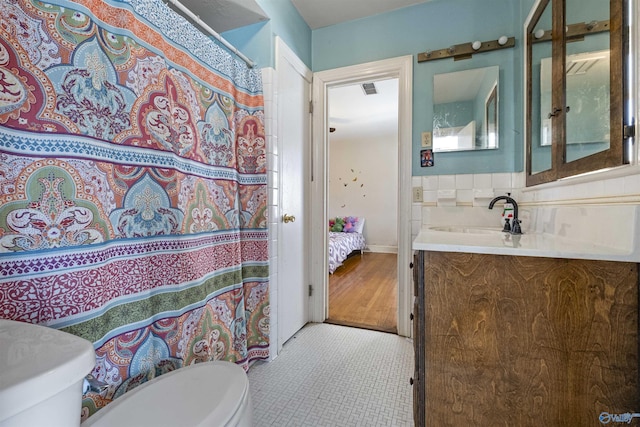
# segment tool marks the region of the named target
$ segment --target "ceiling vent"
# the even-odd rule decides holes
[[[377,94],[377,90],[374,83],[363,83],[362,86],[365,95],[370,95]]]
[[[568,76],[585,74],[595,65],[600,61],[608,58],[600,56],[602,57],[592,57],[581,59],[573,60],[568,62],[566,66],[567,67],[566,72]]]

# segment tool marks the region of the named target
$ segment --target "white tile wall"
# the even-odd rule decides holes
[[[492,178],[491,174],[474,174],[473,177],[473,188],[480,189],[485,189],[492,188]]]
[[[635,175],[633,176],[628,176],[624,178],[623,191],[626,194],[640,194],[640,175]]]
[[[456,189],[465,190],[469,190],[474,188],[474,175],[472,174],[457,174],[459,175],[455,175],[455,187]]]
[[[423,203],[413,203],[411,224],[413,237],[417,235],[423,223],[424,207],[443,206],[467,206],[488,204],[490,198],[487,198],[486,194],[496,195],[511,193],[515,197],[519,197],[519,187],[515,187],[514,184],[524,183],[523,174],[513,173],[496,173],[492,174],[465,174],[430,176],[412,176],[412,187],[423,187]],[[453,201],[449,199],[451,191],[455,191],[455,197]]]
[[[456,189],[456,175],[439,175],[438,178],[438,189],[441,190]]]
[[[636,203],[640,202],[640,166],[635,166],[628,166],[602,174],[599,180],[598,176],[576,177],[548,185],[543,185],[537,188],[523,188],[521,196],[523,203],[534,204],[540,202],[560,202],[565,201],[572,202],[597,199],[606,199],[611,203],[622,201]]]
[[[279,198],[278,184],[279,162],[277,146],[277,128],[276,123],[277,87],[275,76],[275,70],[271,68],[262,68],[263,93],[265,108],[265,131],[267,151],[268,214],[269,254],[269,272],[270,292],[269,296],[271,313],[277,313],[278,256]],[[271,316],[270,331],[270,357],[274,358],[277,353],[277,343],[275,336],[278,326],[276,316]]]
[[[451,206],[451,200],[438,200],[438,193],[443,197],[450,195],[450,190],[455,190],[455,206],[486,206],[492,197],[510,193],[522,206],[536,206],[542,203],[571,204],[593,201],[597,203],[640,203],[640,166],[629,166],[626,170],[615,171],[601,179],[593,178],[574,178],[536,188],[526,188],[526,178],[524,173],[465,174],[432,176],[412,176],[412,187],[423,186],[423,203],[413,203],[412,214],[412,236],[417,235],[423,223],[427,223],[426,212],[435,206]]]

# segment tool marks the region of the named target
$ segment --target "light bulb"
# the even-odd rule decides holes
[[[481,42],[476,40],[472,43],[472,47],[474,50],[478,50],[481,46],[482,44]]]
[[[543,37],[545,33],[545,31],[543,29],[539,29],[535,31],[534,35],[536,39],[539,39]]]
[[[508,39],[506,36],[501,36],[498,40],[499,45],[503,46],[504,45],[507,43]]]

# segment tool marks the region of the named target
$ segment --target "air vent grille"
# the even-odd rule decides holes
[[[567,63],[566,73],[568,76],[585,74],[595,65],[601,60],[606,59],[605,57],[592,57],[578,60],[574,60]]]
[[[362,86],[363,90],[366,95],[370,95],[377,94],[377,90],[374,83],[363,83]]]

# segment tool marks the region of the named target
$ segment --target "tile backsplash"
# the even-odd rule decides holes
[[[454,200],[456,205],[461,206],[472,205],[479,196],[485,196],[489,194],[499,195],[514,192],[514,188],[521,188],[524,183],[520,177],[521,173],[496,173],[492,174],[468,174],[425,176],[416,176],[412,177],[412,187],[423,187],[423,200],[422,204],[426,206],[436,206],[443,203],[444,199],[451,200],[451,195],[455,194]],[[453,194],[451,190],[455,190]]]
[[[492,198],[499,195],[510,193],[515,197],[519,197],[514,190],[524,187],[524,175],[520,173],[495,173],[491,174],[467,174],[424,176],[412,176],[412,188],[423,187],[423,202],[413,203],[412,214],[412,236],[415,237],[419,231],[431,208],[436,207],[448,207],[461,206],[465,207],[476,206],[487,206]]]
[[[553,205],[601,205],[624,204],[640,204],[640,165],[630,165],[593,176],[576,177],[546,185],[526,188],[525,173],[459,174],[453,175],[419,176],[412,177],[412,188],[423,187],[423,201],[413,203],[412,212],[412,236],[416,236],[422,226],[430,220],[426,217],[434,208],[469,207],[487,206],[493,197],[510,193],[520,206],[528,208]]]

